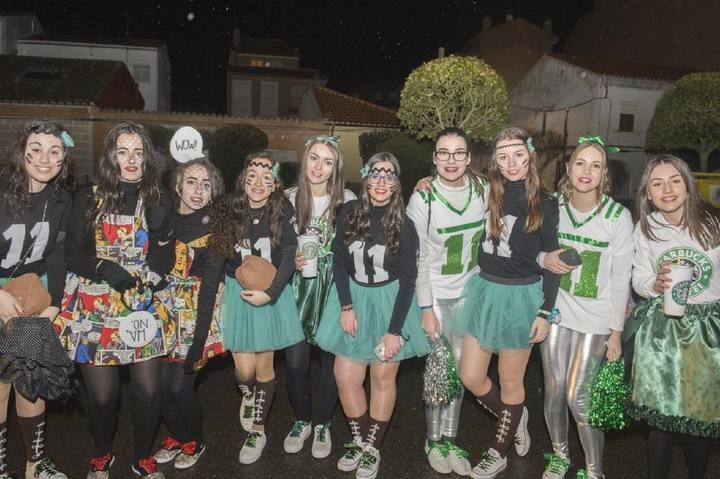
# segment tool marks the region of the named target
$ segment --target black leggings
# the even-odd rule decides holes
[[[667,479],[672,460],[673,449],[677,441],[681,442],[689,479],[705,479],[709,458],[713,447],[717,445],[717,440],[676,433],[667,432],[652,428],[649,435],[648,446],[648,475],[650,479]]]
[[[130,365],[129,369],[132,395],[132,418],[134,449],[134,462],[150,456],[160,416],[161,400],[161,359],[152,359],[146,361]],[[102,366],[82,365],[81,370],[87,394],[90,432],[100,455],[111,453],[117,424],[119,405],[119,382],[120,368],[115,366]]]
[[[202,444],[202,414],[200,402],[194,387],[197,374],[193,373],[189,374],[184,372],[182,363],[171,363],[163,361],[162,366],[162,417],[174,439],[182,443],[193,441]]]
[[[309,371],[310,367],[310,358],[312,346],[305,340],[293,346],[289,347],[285,350],[287,383],[289,399],[297,420],[311,422],[310,396],[311,384]],[[331,353],[320,350],[320,379],[315,407],[315,424],[323,424],[331,422],[335,407],[338,400],[338,393],[333,371],[335,356]]]

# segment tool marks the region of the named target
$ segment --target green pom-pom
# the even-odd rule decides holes
[[[624,361],[620,359],[615,361],[607,361],[601,369],[594,387],[591,400],[589,415],[589,422],[591,426],[605,431],[614,430],[625,430],[629,425],[629,417],[626,412],[630,396],[630,388],[624,381],[625,370]]]

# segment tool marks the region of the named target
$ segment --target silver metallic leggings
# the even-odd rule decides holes
[[[443,437],[456,438],[458,433],[458,425],[464,394],[464,389],[462,394],[448,404],[441,406],[425,406],[427,438],[432,441],[439,441]],[[456,323],[463,308],[464,298],[456,299],[434,299],[433,308],[436,316],[440,323],[442,332],[448,339],[451,345],[456,363],[459,369],[462,352],[463,336],[456,333]]]
[[[584,334],[552,323],[550,333],[544,342],[540,344],[545,381],[544,414],[554,451],[569,458],[568,439],[568,405],[577,424],[580,441],[584,450],[587,474],[589,479],[598,479],[603,477],[602,467],[604,442],[604,433],[588,425],[588,418],[592,389],[606,353],[608,335]]]

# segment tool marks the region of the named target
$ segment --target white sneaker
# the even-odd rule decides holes
[[[494,479],[498,474],[506,469],[507,465],[507,458],[501,457],[499,452],[492,448],[490,448],[484,452],[480,461],[470,472],[470,477],[474,479]]]
[[[296,420],[293,425],[291,430],[285,438],[283,444],[285,452],[290,453],[297,453],[301,451],[304,445],[305,440],[308,438],[311,432],[311,426],[309,422]]]
[[[174,467],[179,470],[187,469],[195,465],[199,459],[201,455],[205,452],[206,446],[205,444],[198,446],[196,440],[182,445],[181,453],[174,459]]]
[[[255,462],[259,459],[266,444],[267,440],[265,433],[260,431],[252,431],[248,436],[239,453],[239,462],[242,464],[251,464]]]
[[[437,441],[431,447],[426,439],[424,448],[430,465],[433,470],[441,474],[448,474],[453,471],[448,458],[448,451],[443,442]]]
[[[469,476],[472,467],[468,459],[469,453],[453,443],[445,442],[450,446],[448,454],[448,460],[453,472],[460,476]]]
[[[53,462],[47,457],[46,457],[33,464],[29,463],[30,465],[26,467],[26,473],[25,475],[26,479],[68,479],[65,474],[57,470]]]
[[[526,455],[529,451],[531,443],[531,438],[528,429],[528,425],[529,413],[527,408],[523,406],[523,410],[514,438],[514,447],[517,455],[522,457]]]
[[[569,459],[563,454],[554,452],[552,453],[546,453],[544,456],[547,464],[542,476],[543,479],[564,479],[565,476],[570,466]]]
[[[161,444],[161,448],[153,455],[158,464],[163,464],[168,463],[174,460],[177,455],[180,454],[182,444],[178,441],[171,437],[167,437],[162,440]]]
[[[380,460],[380,451],[373,446],[367,445],[364,450],[360,460],[360,463],[356,470],[356,479],[375,479],[378,473]]]
[[[349,472],[354,471],[358,468],[363,452],[365,446],[362,442],[362,440],[356,437],[352,442],[344,445],[345,449],[347,450],[343,456],[338,460],[337,465],[338,470],[345,472]]]
[[[85,479],[109,479],[109,471],[115,460],[114,454],[109,453],[105,455],[93,458],[90,461],[90,470]]]
[[[252,432],[252,429],[254,421],[254,394],[249,396],[243,396],[239,411],[239,418],[241,425],[242,429],[248,432]]]
[[[311,451],[313,457],[317,459],[322,459],[327,457],[330,455],[332,448],[332,441],[330,431],[330,426],[327,424],[319,424],[314,427],[313,441]]]

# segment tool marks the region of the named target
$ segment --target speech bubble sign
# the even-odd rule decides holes
[[[192,160],[204,157],[203,150],[203,142],[202,137],[196,129],[185,125],[177,130],[171,139],[169,149],[172,157],[179,163],[185,163]]]
[[[152,341],[155,337],[158,329],[157,322],[154,316],[150,313],[146,311],[136,311],[120,319],[119,331],[120,337],[125,344],[131,347],[141,347],[146,345]]]

